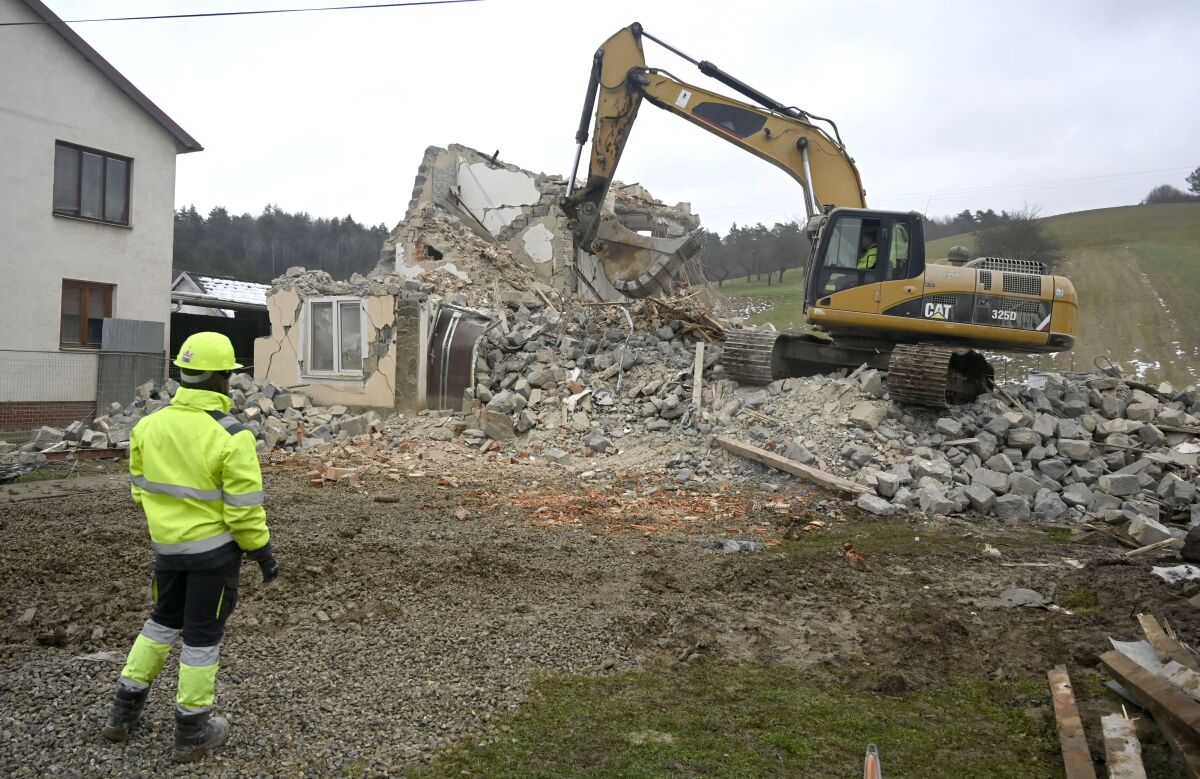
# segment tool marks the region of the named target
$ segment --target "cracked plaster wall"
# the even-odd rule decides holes
[[[575,255],[566,217],[556,203],[566,190],[565,178],[530,172],[456,143],[445,148],[428,146],[418,169],[405,223],[431,204],[442,207],[478,236],[501,244],[539,279],[566,294],[578,294],[590,299],[617,300],[623,296],[610,284],[594,255],[584,255],[579,262],[579,279],[573,278]],[[636,184],[613,183],[605,205],[632,229],[649,232],[656,237],[682,236],[699,227],[700,221],[686,202],[670,206],[655,200],[645,188]],[[397,227],[384,249],[385,260],[394,260],[397,271],[403,273],[405,257],[416,256],[415,246],[403,244]]]
[[[364,355],[362,378],[335,379],[305,375],[303,365],[305,322],[304,296],[294,289],[279,289],[269,295],[267,301],[271,325],[271,335],[255,341],[255,379],[261,383],[270,382],[279,387],[306,392],[316,404],[396,409],[406,412],[415,411],[417,406],[416,377],[420,351],[417,333],[417,318],[420,312],[420,303],[390,295],[372,295],[364,298],[364,324],[367,334],[367,349]]]

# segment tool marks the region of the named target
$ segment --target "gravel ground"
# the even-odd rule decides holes
[[[1105,548],[1048,546],[991,525],[933,525],[851,516],[838,535],[803,534],[800,544],[777,546],[781,518],[763,507],[782,498],[767,493],[662,491],[626,513],[615,509],[618,491],[590,495],[569,479],[533,486],[553,471],[508,469],[459,485],[429,477],[366,483],[368,492],[398,499],[383,504],[346,487],[310,488],[299,471],[273,467],[268,474],[268,511],[283,572],[279,585],[263,590],[250,564],[223,648],[216,707],[234,722],[230,744],[192,771],[204,776],[394,774],[467,737],[479,743],[504,735],[492,721],[520,705],[530,673],[544,669],[596,675],[658,662],[700,661],[708,656],[827,669],[858,655],[894,668],[908,687],[935,683],[947,674],[1030,675],[1063,661],[1091,669],[1107,635],[1134,635],[1129,613],[1151,607],[1191,641],[1200,634],[1194,608],[1139,566],[1005,568],[979,553],[985,537],[1005,550],[1006,559],[1059,562],[1064,555],[1097,560],[1113,554]],[[7,776],[178,775],[170,761],[175,658],[156,685],[143,724],[128,744],[110,745],[98,735],[121,662],[148,609],[148,550],[142,516],[124,496],[83,495],[0,506],[0,774]],[[1098,593],[1099,611],[1073,620],[1041,610],[988,608],[982,601],[1010,584],[1033,587],[1054,598],[1086,586]],[[699,537],[743,537],[754,529],[769,545],[764,553],[724,553],[698,549]],[[849,531],[872,565],[859,571],[836,553]],[[792,484],[783,494],[807,520],[817,497]],[[111,652],[111,660],[80,659],[93,652]],[[645,481],[626,486],[645,493]]]

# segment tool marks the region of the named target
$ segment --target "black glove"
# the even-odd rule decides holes
[[[247,553],[250,558],[258,563],[263,579],[263,584],[268,584],[274,581],[278,577],[280,568],[278,562],[274,556],[269,542],[264,547]]]

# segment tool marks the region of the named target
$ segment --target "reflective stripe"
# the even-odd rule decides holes
[[[235,507],[245,507],[263,504],[264,494],[261,490],[257,492],[241,494],[231,494],[225,493],[223,498],[224,504]]]
[[[152,546],[157,553],[165,555],[175,555],[196,554],[211,551],[233,541],[232,532],[225,532],[218,535],[205,539],[171,544],[152,541]]]
[[[179,663],[194,667],[204,667],[213,665],[217,663],[219,659],[219,652],[220,648],[219,644],[207,647],[192,647],[185,643],[182,647]]]
[[[227,415],[219,418],[217,420],[226,430],[241,423],[235,417]]]
[[[118,683],[118,687],[134,692],[139,692],[148,688],[150,684],[131,679],[125,676],[121,676]]]
[[[206,712],[210,710],[212,706],[207,706],[199,708],[194,708],[182,706],[177,703],[176,706],[176,711],[180,714],[186,716],[198,714]]]
[[[172,645],[180,633],[180,629],[173,629],[162,625],[156,622],[152,619],[147,619],[144,624],[140,634],[147,638],[158,643]]]
[[[132,479],[133,485],[149,493],[166,495],[183,499],[192,499],[204,501],[220,501],[224,492],[220,489],[204,490],[192,487],[154,482],[149,481],[143,476],[134,475]]]

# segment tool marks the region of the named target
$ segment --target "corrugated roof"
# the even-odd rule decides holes
[[[21,0],[32,12],[45,22],[89,62],[99,70],[124,93],[146,112],[170,134],[174,137],[182,153],[204,150],[199,142],[189,134],[156,105],[40,0]]]
[[[239,302],[266,306],[267,293],[270,288],[269,284],[246,281],[231,278],[184,271],[180,271],[171,287],[173,291],[178,285],[181,278],[185,276],[202,291],[199,294],[222,301]]]

